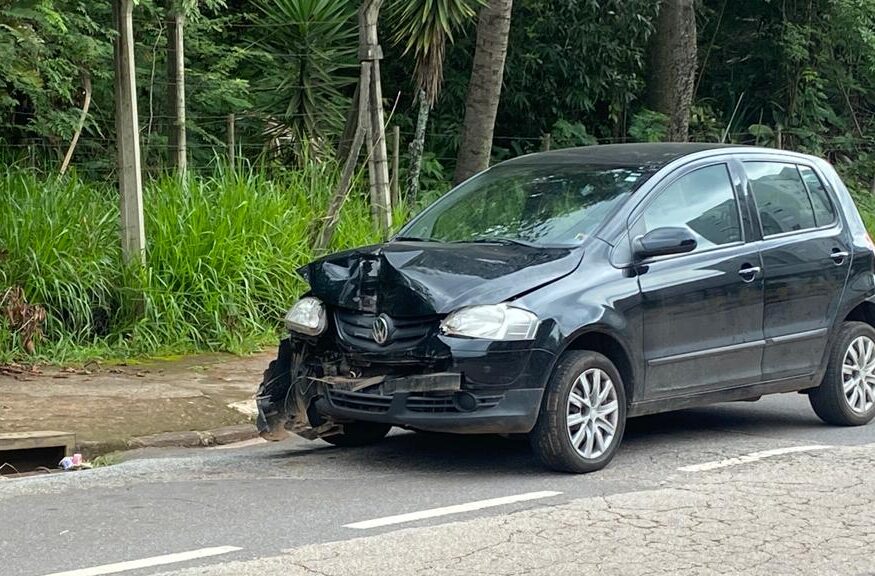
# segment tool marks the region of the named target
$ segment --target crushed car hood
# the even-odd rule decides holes
[[[469,243],[449,244],[418,242],[393,242],[336,253],[302,267],[299,272],[310,284],[312,294],[334,306],[373,313],[384,313],[396,317],[446,314],[462,306],[498,303],[552,282],[574,271],[579,264],[583,254],[583,248],[530,247],[514,245]]]

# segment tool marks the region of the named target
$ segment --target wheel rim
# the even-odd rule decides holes
[[[615,438],[619,415],[619,405],[615,384],[606,372],[597,368],[591,368],[580,375],[570,389],[566,410],[566,418],[568,434],[574,448],[583,458],[594,459],[603,455],[611,446]]]
[[[867,336],[860,336],[852,341],[845,355],[842,368],[842,375],[844,395],[850,409],[859,414],[866,414],[875,404],[875,342]]]

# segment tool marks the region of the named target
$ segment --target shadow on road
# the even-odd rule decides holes
[[[487,472],[491,475],[541,475],[546,473],[532,453],[525,435],[505,437],[494,435],[465,436],[461,435],[398,431],[377,445],[365,448],[343,449],[329,446],[319,441],[304,445],[305,449],[272,451],[264,456],[272,460],[284,460],[293,466],[329,466],[342,461],[345,467],[372,472],[378,470],[409,473],[474,474]],[[709,443],[722,446],[735,443],[739,435],[758,436],[781,436],[805,431],[811,433],[820,428],[819,420],[794,403],[790,407],[783,401],[781,406],[746,403],[725,404],[636,418],[629,421],[620,455],[626,458],[654,450],[677,452],[694,445]]]
[[[809,431],[824,426],[805,403],[805,410],[793,409],[783,406],[779,409],[762,403],[737,402],[634,418],[628,421],[624,442],[630,443],[657,436],[667,439],[671,436],[687,437],[691,434],[703,434],[708,433],[731,434],[770,435],[802,430]]]

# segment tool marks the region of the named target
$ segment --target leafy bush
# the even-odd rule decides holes
[[[669,120],[667,115],[647,109],[643,109],[634,115],[629,130],[629,134],[635,141],[642,142],[658,142],[663,141],[667,137]]]
[[[44,306],[47,313],[44,343],[36,349],[39,356],[52,361],[95,355],[130,355],[166,351],[217,350],[244,351],[274,337],[283,312],[305,286],[294,271],[311,258],[309,234],[318,223],[336,175],[333,164],[309,163],[304,169],[269,178],[258,170],[218,171],[213,176],[158,180],[147,185],[144,194],[147,242],[146,267],[124,267],[119,246],[117,192],[108,185],[87,184],[76,177],[42,179],[11,167],[0,173],[0,295],[13,286],[22,286],[28,302]],[[336,249],[376,241],[365,193],[356,190],[345,205],[334,242]],[[0,360],[21,356],[8,329],[0,326]]]

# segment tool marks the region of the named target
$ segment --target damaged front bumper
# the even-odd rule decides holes
[[[534,427],[543,394],[544,379],[554,358],[552,354],[542,350],[492,350],[487,345],[469,342],[450,352],[440,365],[410,362],[394,364],[370,363],[367,368],[350,365],[342,354],[327,356],[310,342],[287,337],[281,343],[277,358],[266,371],[257,396],[258,417],[257,426],[263,438],[280,441],[291,432],[310,439],[342,433],[344,423],[356,421],[378,422],[411,429],[439,432],[464,433],[527,433]]]

